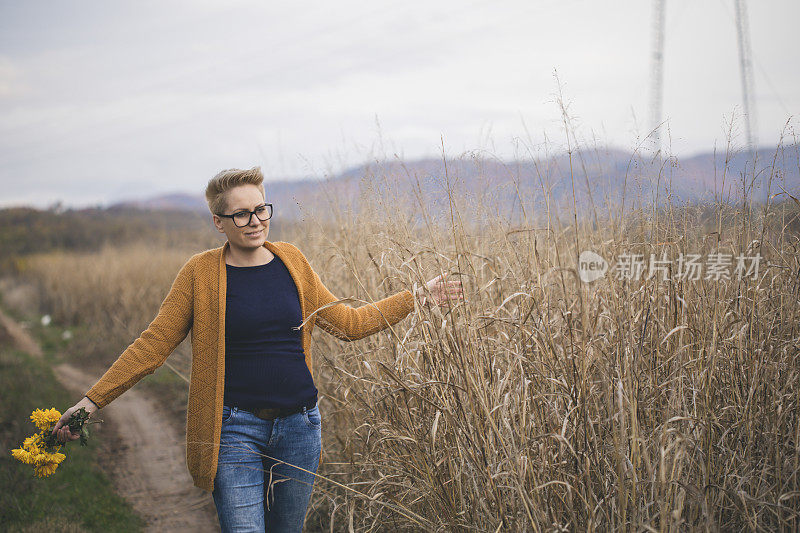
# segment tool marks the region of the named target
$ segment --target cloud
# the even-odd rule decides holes
[[[269,178],[298,177],[322,170],[358,165],[375,153],[401,153],[410,158],[438,154],[442,135],[448,153],[488,146],[495,154],[511,154],[515,139],[525,135],[524,121],[535,143],[564,137],[554,94],[553,68],[557,68],[577,125],[602,132],[602,142],[631,146],[632,116],[647,117],[650,45],[650,3],[628,0],[613,8],[586,0],[526,0],[365,3],[354,0],[283,3],[237,0],[233,3],[147,0],[79,7],[75,4],[46,0],[7,4],[0,22],[0,179],[14,184],[4,190],[11,196],[64,194],[64,198],[81,197],[74,183],[110,198],[139,180],[149,188],[198,188],[196,184],[222,168],[260,164]],[[718,4],[684,2],[668,9],[664,107],[677,151],[708,149],[719,135],[719,123],[740,102],[736,51],[732,27]],[[751,6],[753,46],[777,90],[756,81],[762,140],[784,123],[787,109],[798,109],[798,75],[790,57],[798,55],[786,42],[800,2],[769,0]]]

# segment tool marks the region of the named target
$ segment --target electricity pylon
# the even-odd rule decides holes
[[[754,81],[752,65],[752,56],[749,32],[749,25],[745,0],[734,0],[742,92],[744,120],[748,147],[752,155],[757,148],[758,141],[757,130],[757,112],[754,97]],[[650,124],[652,134],[654,155],[661,151],[661,141],[660,126],[662,119],[663,79],[664,40],[665,28],[665,0],[653,0],[651,71]]]
[[[757,120],[756,107],[754,99],[754,87],[748,17],[746,9],[745,0],[734,0],[736,17],[737,34],[742,90],[744,119],[748,146],[751,154],[757,149]]]
[[[651,83],[650,106],[650,126],[652,134],[653,154],[658,155],[661,149],[661,130],[660,126],[662,118],[663,72],[664,32],[664,20],[665,0],[654,0],[652,53],[651,58]]]

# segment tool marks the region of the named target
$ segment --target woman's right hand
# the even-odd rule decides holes
[[[73,413],[83,407],[90,415],[97,411],[98,407],[87,397],[85,397],[76,404],[65,411],[52,430],[52,434],[56,435],[57,439],[61,442],[67,442],[76,440],[80,438],[80,434],[73,434],[70,429],[68,423]]]

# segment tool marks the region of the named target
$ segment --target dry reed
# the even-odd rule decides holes
[[[720,201],[697,207],[639,205],[582,219],[546,197],[547,170],[543,169],[541,213],[534,221],[530,197],[519,197],[520,206],[529,206],[526,222],[514,225],[494,212],[487,198],[459,196],[457,176],[445,176],[446,204],[435,214],[425,209],[421,192],[400,198],[390,186],[365,191],[354,213],[330,206],[329,218],[311,217],[281,238],[298,243],[334,294],[370,301],[422,282],[442,272],[463,280],[467,302],[443,309],[419,306],[403,323],[364,340],[348,344],[320,334],[315,336],[315,375],[322,394],[324,461],[319,473],[359,493],[319,479],[312,504],[317,513],[313,523],[335,530],[524,531],[610,530],[798,530],[800,526],[800,402],[798,236],[787,228],[798,210],[787,204],[753,207],[746,193],[738,206]],[[152,317],[187,251],[116,250],[90,256],[51,255],[30,262],[54,313],[63,321],[98,321],[131,341]],[[577,279],[577,256],[590,249],[610,260],[625,253],[666,255],[725,253],[764,256],[756,279],[620,280],[611,275],[588,285]]]

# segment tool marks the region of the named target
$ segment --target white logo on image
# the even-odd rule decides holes
[[[608,264],[604,258],[595,252],[589,250],[581,252],[579,259],[578,271],[580,279],[584,282],[589,283],[605,276],[608,269]]]

